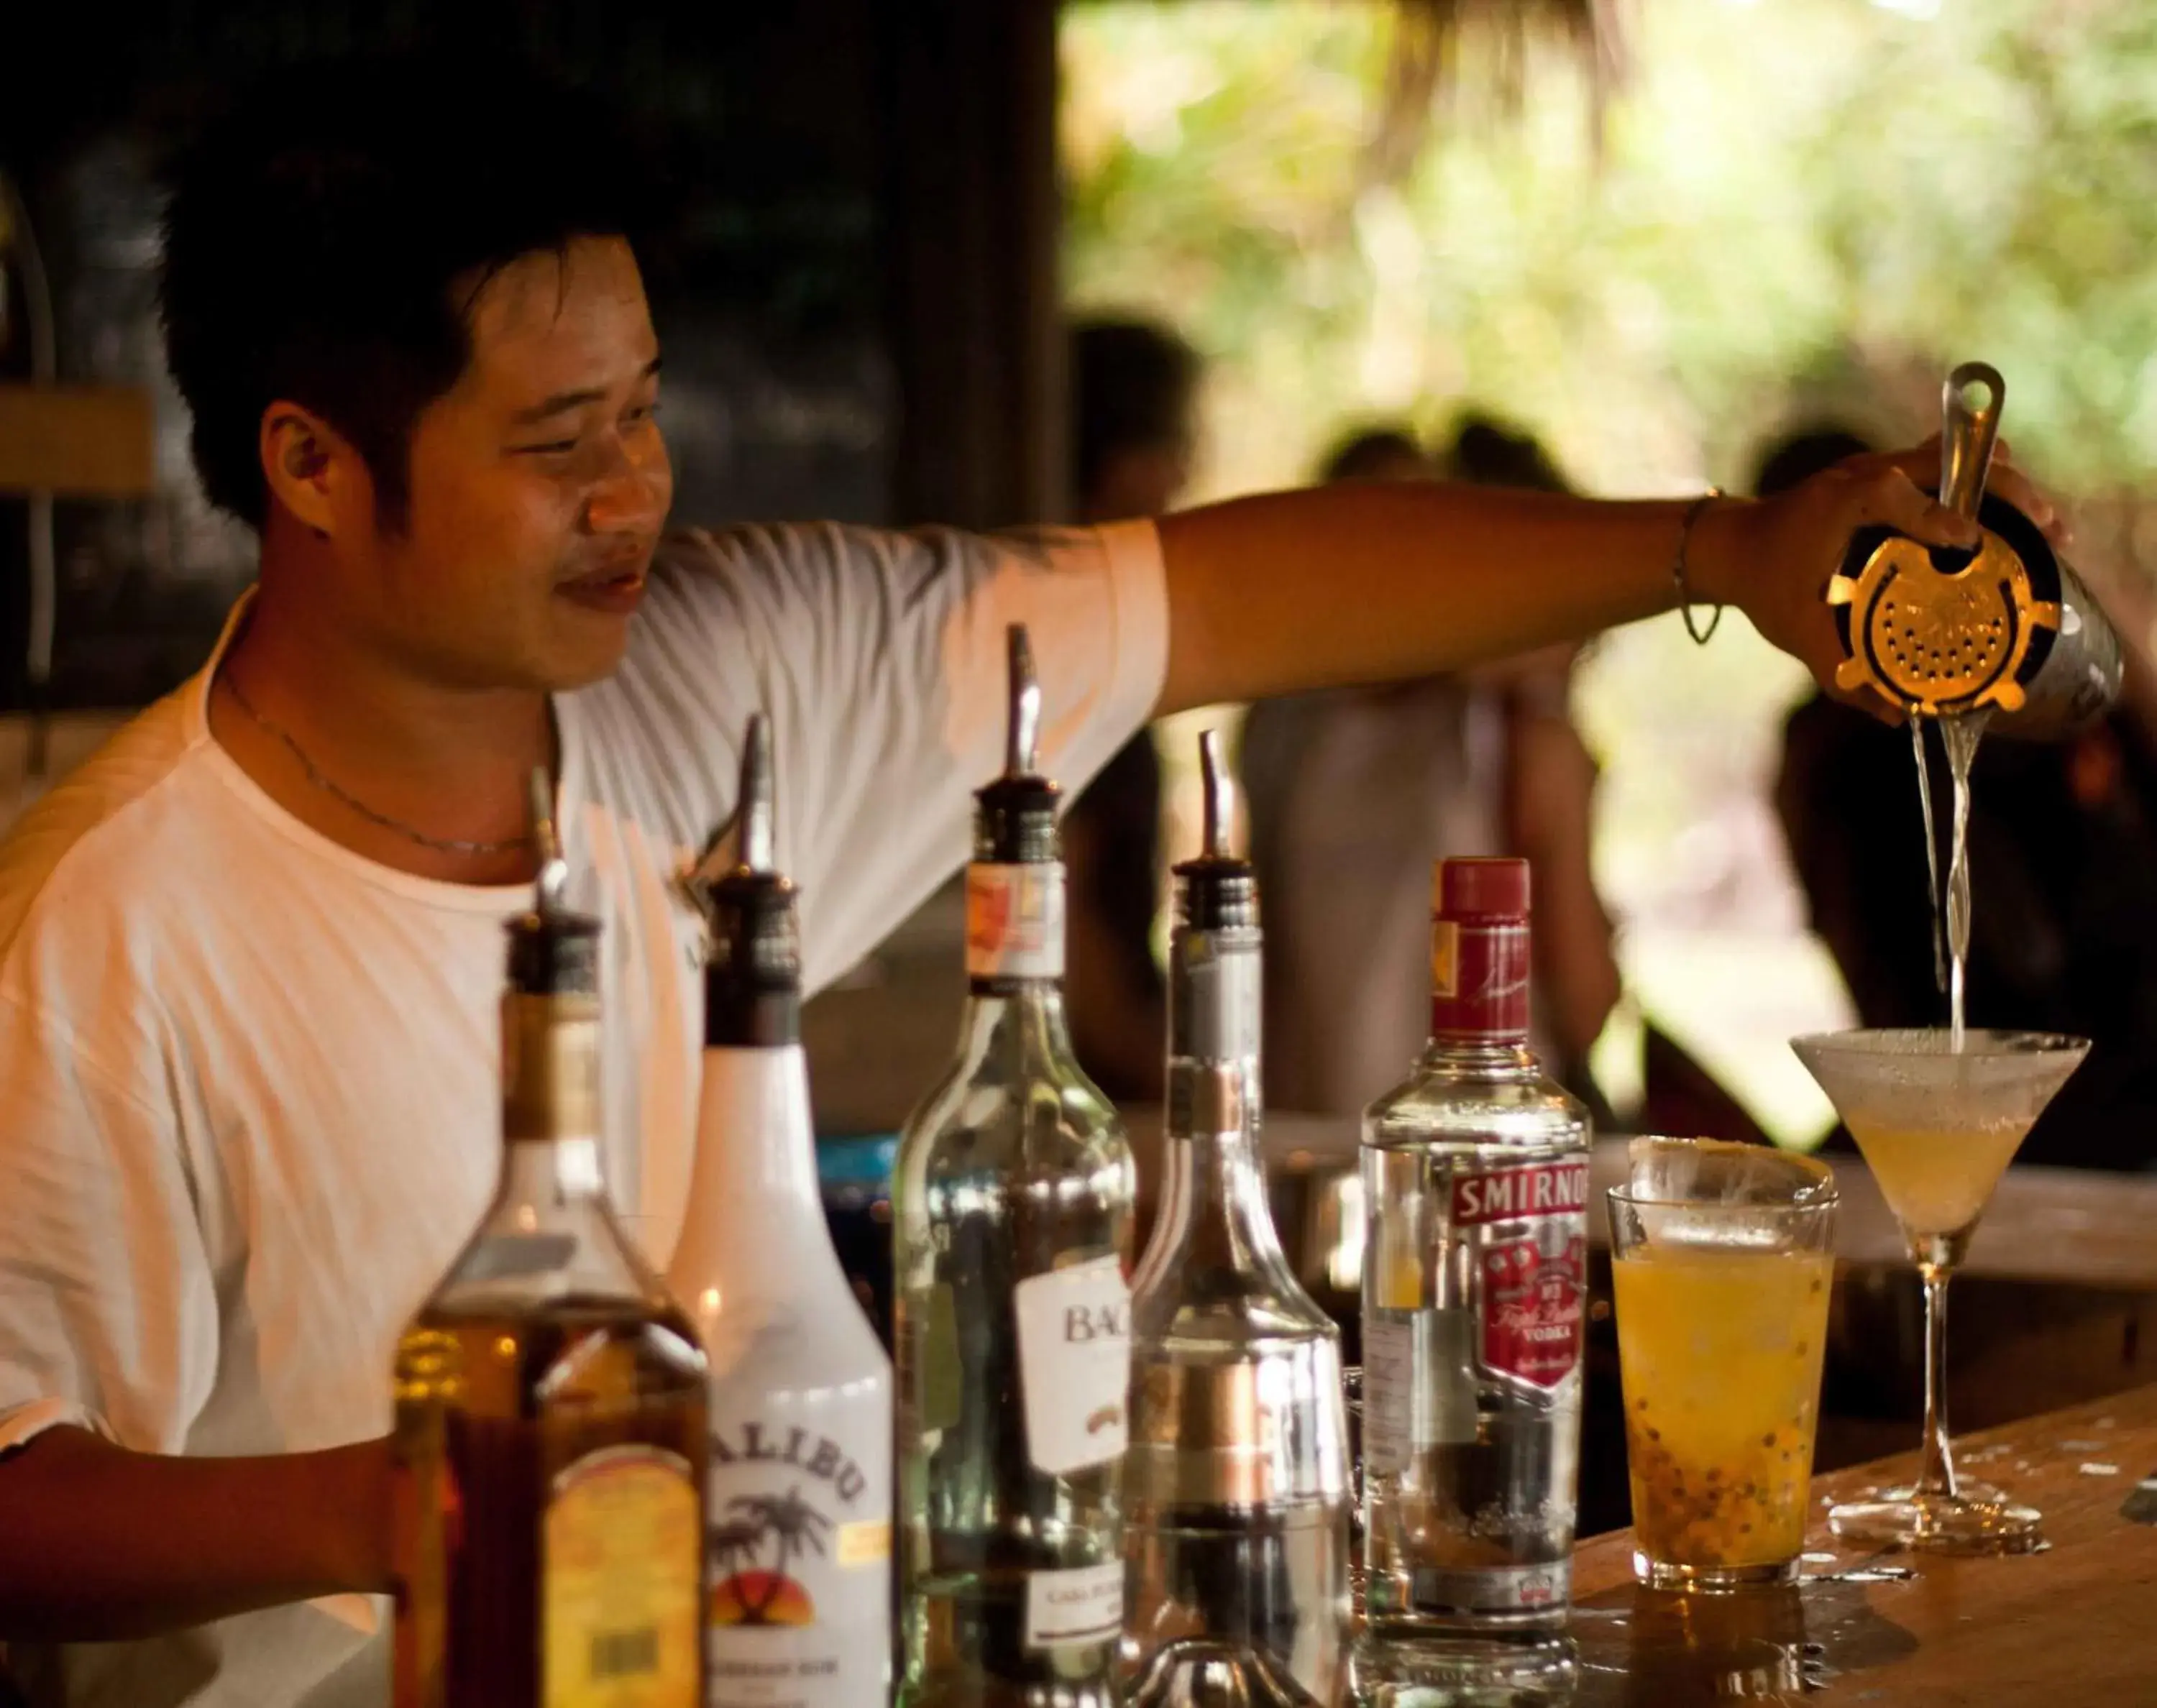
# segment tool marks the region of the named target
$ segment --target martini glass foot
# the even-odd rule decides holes
[[[1830,1511],[1830,1525],[1838,1539],[1855,1544],[1947,1554],[1988,1555],[2028,1552],[2040,1544],[2040,1512],[1989,1488],[1972,1485],[1956,1496],[1923,1493],[1912,1489],[1891,1489],[1871,1500],[1839,1504]]]

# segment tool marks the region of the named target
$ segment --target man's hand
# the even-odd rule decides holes
[[[1835,687],[1835,671],[1846,656],[1825,594],[1853,535],[1867,526],[1885,525],[1930,545],[1969,548],[1978,541],[1978,527],[1922,491],[1916,481],[1937,482],[1940,454],[1936,440],[1910,450],[1856,457],[1825,471],[1774,499],[1712,505],[1696,526],[1687,556],[1690,584],[1697,597],[1737,605],[1769,641],[1803,661],[1825,691],[1899,722],[1902,714],[1871,694],[1848,696]],[[1987,487],[2024,512],[2057,544],[2065,538],[2065,527],[2052,502],[2006,459],[2004,443],[1993,460]]]

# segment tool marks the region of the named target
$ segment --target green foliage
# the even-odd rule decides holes
[[[2070,489],[2142,485],[2157,458],[2157,9],[2136,0],[1950,0],[1934,18],[1851,0],[1660,0],[1635,12],[1636,78],[1613,109],[1598,155],[1578,76],[1554,57],[1535,68],[1531,110],[1517,125],[1444,121],[1408,183],[1360,188],[1363,143],[1376,115],[1392,19],[1385,7],[1302,0],[1074,8],[1065,28],[1069,294],[1076,302],[1148,308],[1181,324],[1215,358],[1216,487],[1297,479],[1344,420],[1402,411],[1435,426],[1470,400],[1496,405],[1545,434],[1579,480],[1605,490],[1677,490],[1709,475],[1742,482],[1754,441],[1799,414],[1840,412],[1881,433],[1928,429],[1938,373],[1954,358],[1982,354],[2007,373],[2017,451]]]

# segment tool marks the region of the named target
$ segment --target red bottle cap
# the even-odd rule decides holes
[[[1528,862],[1515,857],[1449,859],[1439,862],[1435,877],[1432,953],[1434,1037],[1473,1042],[1524,1042],[1529,1030],[1530,881]]]
[[[1462,857],[1439,861],[1436,867],[1434,909],[1435,918],[1465,923],[1484,920],[1526,920],[1531,912],[1531,883],[1529,862],[1519,857]]]

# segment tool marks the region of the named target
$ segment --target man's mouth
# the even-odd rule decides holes
[[[574,579],[557,585],[556,594],[585,608],[610,615],[627,615],[636,610],[646,585],[648,558],[641,553],[632,559],[619,560]]]

